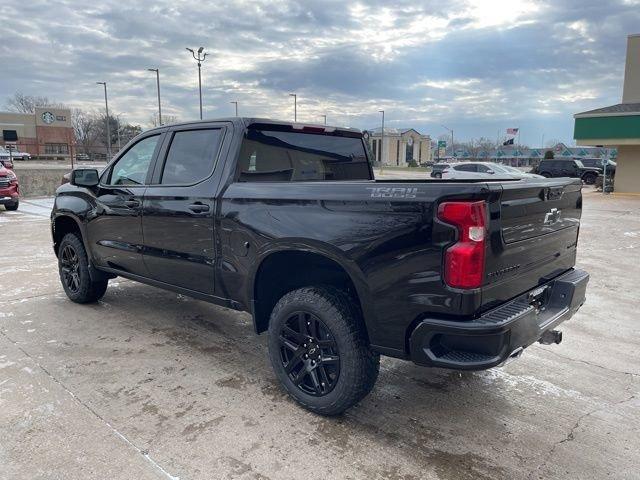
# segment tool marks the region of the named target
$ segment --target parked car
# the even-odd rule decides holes
[[[238,118],[177,124],[151,129],[132,140],[108,165],[103,173],[87,168],[73,170],[70,183],[58,187],[51,218],[53,244],[63,288],[70,300],[79,303],[95,302],[105,294],[109,279],[119,276],[252,314],[255,333],[268,332],[268,352],[275,374],[287,392],[305,408],[323,415],[337,415],[367,396],[377,380],[380,354],[411,360],[418,365],[466,370],[488,369],[518,355],[533,342],[560,343],[559,324],[573,316],[584,302],[588,273],[574,268],[581,211],[581,181],[564,178],[524,184],[518,180],[422,181],[375,180],[360,130]]]
[[[15,149],[10,152],[7,148],[0,146],[0,159],[5,159],[26,160],[30,160],[32,155],[26,152],[21,152]]]
[[[443,179],[460,179],[487,178],[493,176],[502,179],[545,178],[539,175],[524,172],[516,168],[500,164],[489,162],[460,162],[462,163],[453,164],[441,174]]]
[[[603,172],[602,168],[590,167],[586,167],[580,160],[570,159],[543,159],[537,167],[532,172],[543,176],[549,178],[567,177],[574,178],[580,178],[584,183],[594,185],[598,176]]]
[[[616,166],[617,168],[617,163],[610,160],[596,159],[582,159],[581,161],[585,167],[591,167],[600,168],[604,173],[604,166],[606,162],[606,167],[607,175],[615,176]]]
[[[4,166],[5,168],[13,170],[14,168],[14,164],[11,159],[7,158],[0,158],[0,165]]]
[[[5,208],[12,211],[17,210],[19,206],[19,184],[18,179],[14,171],[5,167],[4,165],[0,164],[0,205],[4,205]]]
[[[446,169],[450,167],[450,165],[446,163],[435,163],[432,167],[432,169],[430,175],[433,178],[442,178],[442,174]]]

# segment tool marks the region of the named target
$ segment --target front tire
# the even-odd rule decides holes
[[[18,210],[19,204],[19,200],[17,200],[14,202],[9,204],[5,204],[5,207],[7,211],[14,211]]]
[[[89,303],[97,301],[104,296],[108,285],[108,280],[92,281],[89,271],[89,263],[86,251],[80,238],[75,233],[70,233],[65,235],[60,243],[58,251],[58,259],[60,279],[64,290],[69,299],[77,303]]]
[[[597,177],[596,175],[592,174],[586,174],[585,176],[584,174],[583,181],[588,185],[594,185],[596,181]]]
[[[286,293],[278,302],[272,311],[269,328],[269,355],[274,370],[278,378],[291,397],[308,410],[323,415],[338,415],[359,402],[372,390],[379,372],[379,356],[369,348],[360,314],[350,298],[342,291],[329,287],[306,287]]]

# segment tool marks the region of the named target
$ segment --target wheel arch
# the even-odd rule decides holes
[[[81,223],[78,218],[71,214],[67,213],[63,214],[59,214],[52,218],[51,226],[54,252],[58,255],[60,243],[66,234],[71,233],[77,233],[85,246],[85,249],[88,251],[84,234],[84,230]]]
[[[249,278],[248,285],[248,296],[256,334],[267,330],[271,311],[279,299],[289,291],[306,286],[319,285],[332,285],[348,292],[360,310],[367,332],[371,321],[371,314],[368,304],[369,293],[362,271],[353,262],[345,262],[344,258],[327,249],[310,248],[283,248],[270,251],[261,257]]]

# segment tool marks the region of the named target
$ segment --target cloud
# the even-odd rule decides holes
[[[204,46],[209,54],[203,66],[203,93],[206,116],[228,116],[234,111],[230,101],[240,101],[240,114],[290,119],[292,115],[290,92],[298,93],[298,115],[302,121],[318,121],[326,113],[330,122],[366,128],[377,125],[382,107],[391,126],[412,126],[437,138],[444,124],[456,129],[460,138],[496,135],[501,128],[521,126],[523,140],[533,144],[543,135],[571,141],[573,113],[620,101],[626,34],[639,32],[640,10],[636,0],[586,0],[530,1],[454,0],[450,2],[396,0],[299,2],[257,0],[207,2],[158,0],[151,4],[105,0],[98,3],[5,0],[0,38],[0,106],[15,91],[44,96],[72,105],[92,109],[102,109],[102,92],[94,82],[108,81],[111,108],[129,121],[145,124],[156,108],[155,76],[145,69],[160,67],[164,111],[185,120],[198,117],[197,66],[184,47]]]

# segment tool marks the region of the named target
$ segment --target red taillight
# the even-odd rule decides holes
[[[442,221],[457,227],[459,234],[457,242],[446,250],[445,259],[444,277],[446,284],[452,287],[466,289],[479,288],[482,284],[484,274],[485,258],[486,214],[486,205],[484,201],[477,201],[473,202],[445,202],[439,205],[438,218]]]

